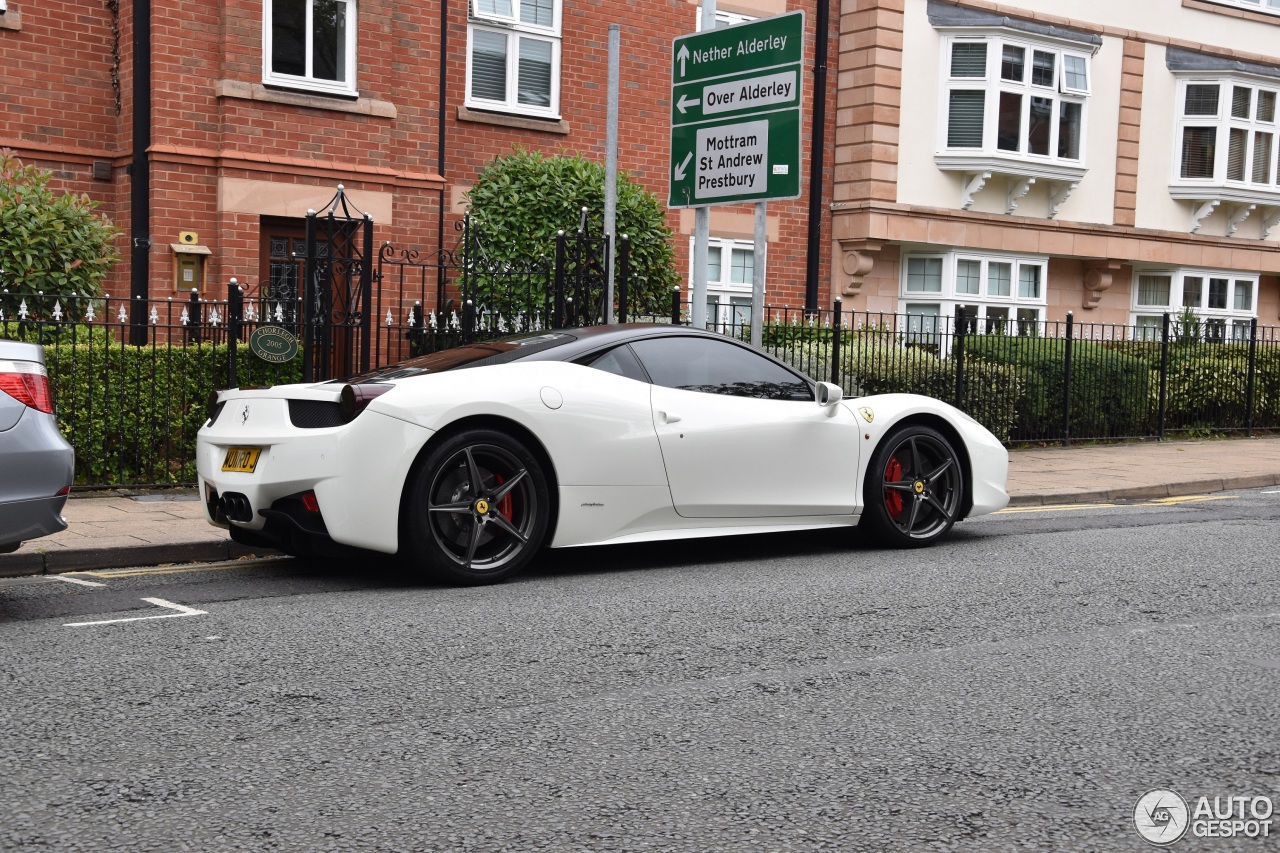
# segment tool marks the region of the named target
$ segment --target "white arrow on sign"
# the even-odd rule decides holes
[[[681,114],[685,114],[688,107],[701,105],[701,99],[689,99],[686,95],[681,94],[680,98],[676,105]]]
[[[682,78],[686,73],[686,63],[690,55],[687,45],[682,44],[677,54],[677,58],[680,63],[680,74]]]
[[[681,181],[685,179],[685,170],[689,164],[693,156],[693,152],[691,150],[681,163],[677,165],[674,174],[674,181]]]

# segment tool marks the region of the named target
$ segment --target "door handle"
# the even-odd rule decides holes
[[[672,413],[664,411],[659,411],[658,413],[661,420],[664,424],[672,424],[680,421],[681,417]]]

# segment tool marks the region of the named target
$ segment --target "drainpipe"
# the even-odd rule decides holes
[[[151,0],[135,0],[133,19],[133,130],[132,134],[131,193],[130,203],[131,213],[131,295],[135,304],[131,307],[132,323],[131,343],[139,346],[146,343],[148,334],[145,300],[149,294],[149,255],[151,244],[149,233],[150,208],[149,197],[149,163],[147,151],[151,142]]]
[[[808,239],[805,293],[805,310],[810,313],[817,313],[819,294],[819,265],[822,249],[821,232],[824,215],[822,200],[824,191],[823,182],[827,93],[827,73],[830,0],[818,0],[816,20],[815,45],[813,124],[811,143]]]
[[[441,8],[440,61],[440,85],[438,127],[438,159],[437,172],[443,181],[445,175],[446,159],[447,77],[448,39],[448,0],[442,0]],[[446,210],[445,195],[447,184],[442,182],[439,196],[438,217],[437,250],[443,253],[445,236],[445,214]],[[446,270],[443,260],[437,265],[437,293],[435,311],[443,311],[446,281]]]

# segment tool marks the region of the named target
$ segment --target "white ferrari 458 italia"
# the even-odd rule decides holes
[[[499,581],[522,568],[540,549],[857,525],[887,546],[925,546],[945,536],[956,521],[1006,506],[1007,451],[989,431],[958,409],[932,398],[900,393],[845,400],[839,386],[811,379],[756,349],[727,337],[684,327],[635,324],[532,333],[438,352],[342,381],[223,391],[198,438],[198,471],[208,521],[229,529],[234,541],[300,555],[369,551],[397,554],[453,583],[474,584]]]

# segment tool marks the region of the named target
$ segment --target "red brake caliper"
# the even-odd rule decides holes
[[[500,514],[509,521],[511,521],[513,512],[513,499],[509,492],[498,502],[497,509]],[[500,475],[495,475],[496,484],[500,486],[504,482],[504,478]]]
[[[897,490],[892,490],[885,488],[885,506],[890,516],[896,519],[900,516],[904,508],[902,494]],[[884,477],[886,483],[901,481],[903,470],[901,462],[893,455],[886,465]]]

